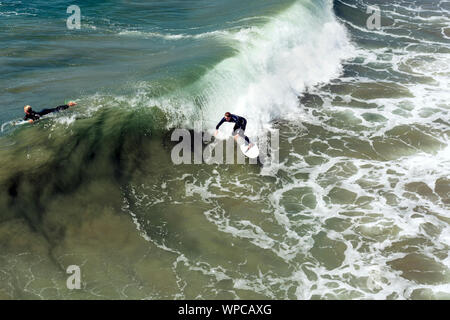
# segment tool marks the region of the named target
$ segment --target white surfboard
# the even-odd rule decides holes
[[[7,129],[11,130],[10,129],[16,126],[19,126],[25,124],[29,123],[27,122],[29,121],[19,120],[14,121],[14,120],[2,124],[1,128],[1,132],[7,131],[5,130]]]
[[[257,145],[255,143],[249,150],[247,145],[244,144],[240,146],[241,150],[245,156],[252,159],[257,158],[259,155],[259,149]]]
[[[259,155],[259,149],[256,143],[253,143],[253,146],[249,149],[245,142],[245,140],[241,137],[240,136],[237,140],[238,145],[239,145],[242,152],[246,157],[253,159],[258,157]]]
[[[256,143],[253,143],[253,145],[248,151],[248,145],[246,145],[244,138],[240,137],[238,137],[236,141],[241,150],[242,153],[247,157],[253,159],[258,157],[260,152],[258,147]],[[216,139],[223,140],[227,139],[230,136],[226,134],[219,131],[217,135],[216,134]]]
[[[14,126],[18,126],[23,125],[29,123],[28,121],[22,120],[20,121],[14,122],[13,124]]]

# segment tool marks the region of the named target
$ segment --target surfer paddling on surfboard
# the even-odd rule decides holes
[[[24,120],[29,122],[31,123],[35,121],[40,119],[43,116],[52,113],[67,109],[70,107],[78,105],[74,102],[70,102],[66,105],[58,106],[59,107],[48,109],[44,109],[38,112],[36,112],[28,105],[24,107],[24,111],[26,115],[25,114]]]
[[[229,113],[231,112],[226,112],[224,118],[220,121],[216,127],[216,130],[214,136],[217,136],[219,128],[225,122],[230,122],[235,123],[235,125],[233,129],[233,135],[236,142],[238,138],[241,137],[245,139],[245,145],[248,146],[247,151],[251,149],[254,145],[254,144],[250,142],[249,138],[244,134],[246,129],[247,121],[244,117],[242,117]]]

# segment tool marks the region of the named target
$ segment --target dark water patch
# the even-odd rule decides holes
[[[393,268],[402,272],[402,277],[422,284],[441,284],[446,283],[450,275],[449,274],[447,268],[443,265],[428,257],[420,254],[412,253],[407,255],[403,258],[398,259],[388,262]]]
[[[29,223],[31,228],[38,228],[56,242],[64,238],[64,231],[55,227],[51,228],[45,228],[44,220],[48,205],[60,197],[69,196],[88,185],[93,181],[103,181],[104,184],[119,187],[135,170],[139,170],[140,163],[150,156],[144,153],[140,146],[153,138],[147,135],[148,131],[147,125],[152,119],[147,117],[148,121],[144,127],[139,125],[143,115],[131,113],[123,117],[123,111],[113,110],[107,110],[93,118],[78,121],[70,131],[58,125],[50,132],[43,123],[38,123],[33,126],[19,131],[13,135],[19,143],[11,150],[2,150],[1,165],[2,171],[0,183],[1,187],[8,196],[1,203],[2,220],[13,217],[26,219]]]
[[[329,203],[346,204],[352,204],[356,200],[357,194],[348,190],[342,188],[334,187],[328,194],[328,198],[329,199],[325,198]]]
[[[425,126],[418,124],[414,126],[398,126],[386,132],[386,137],[398,139],[408,145],[426,152],[434,153],[441,149],[445,147],[446,145],[437,139],[431,134],[428,133],[429,129]]]
[[[388,119],[381,115],[374,113],[365,113],[361,115],[365,120],[369,122],[373,122],[375,123],[380,122],[382,123],[387,122]]]
[[[306,93],[299,97],[299,100],[300,104],[304,105],[308,105],[308,107],[313,107],[322,106],[324,102],[322,98],[319,96],[314,94]]]
[[[434,194],[432,189],[426,184],[422,182],[413,182],[415,183],[410,183],[405,186],[405,190],[418,194],[420,196],[433,202],[437,201],[438,197]]]
[[[284,193],[282,198],[279,203],[284,207],[287,213],[296,213],[301,212],[307,210],[315,209],[317,204],[316,202],[316,198],[314,194],[312,189],[307,187],[302,188],[294,188]]]
[[[440,196],[444,204],[450,205],[450,177],[443,177],[436,180],[435,185],[435,192]]]
[[[313,235],[314,242],[314,246],[311,250],[311,255],[315,258],[328,270],[332,270],[337,268],[343,264],[345,257],[344,253],[347,248],[347,246],[342,242],[330,239],[325,232],[321,232],[314,236]]]

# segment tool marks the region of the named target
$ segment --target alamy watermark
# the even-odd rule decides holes
[[[186,164],[246,164],[244,163],[255,164],[262,163],[271,165],[279,163],[279,129],[274,129],[270,130],[256,137],[250,137],[250,141],[259,149],[259,156],[254,158],[247,158],[243,153],[238,145],[243,143],[243,138],[239,137],[235,139],[231,136],[225,140],[215,139],[214,142],[211,134],[202,130],[202,123],[200,121],[195,123],[193,131],[185,129],[177,129],[172,132],[171,141],[178,142],[172,149],[171,154],[172,161],[175,165]]]
[[[67,8],[67,13],[72,15],[68,17],[66,24],[69,30],[73,30],[77,29],[77,30],[81,29],[81,10],[79,6],[75,5],[72,5]]]
[[[367,9],[366,13],[371,15],[370,16],[369,18],[368,18],[366,23],[367,29],[372,30],[377,29],[381,29],[381,10],[379,6],[368,6]]]
[[[381,29],[381,11],[380,6],[372,5],[367,7],[366,13],[370,15],[366,22],[367,29],[372,30],[377,29]],[[66,22],[67,28],[70,30],[77,30],[81,29],[81,10],[79,6],[75,5],[70,5],[66,11],[68,14],[72,14],[68,18]]]
[[[76,265],[72,265],[67,268],[66,273],[72,275],[67,278],[66,285],[69,290],[73,290],[77,289],[77,290],[81,289],[81,270],[79,266]]]

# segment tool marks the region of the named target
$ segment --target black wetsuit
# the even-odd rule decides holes
[[[58,112],[66,109],[70,107],[67,105],[63,105],[55,108],[48,109],[44,109],[39,112],[36,112],[31,109],[30,109],[29,113],[26,114],[24,118],[25,121],[30,120],[31,120],[35,121],[40,119],[41,117],[50,113]]]
[[[243,117],[238,116],[231,113],[230,120],[226,120],[225,116],[221,121],[220,121],[216,127],[217,131],[223,123],[226,122],[230,122],[235,123],[235,125],[233,129],[233,135],[239,135],[244,138],[248,145],[250,141],[248,137],[244,135],[245,129],[246,131],[247,120]]]

